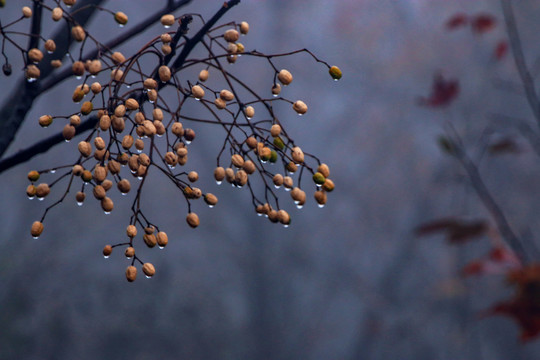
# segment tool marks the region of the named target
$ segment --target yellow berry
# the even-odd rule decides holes
[[[208,70],[204,69],[202,70],[201,70],[198,77],[201,82],[203,82],[207,80],[209,76],[209,74]]]
[[[325,180],[326,180],[325,176],[321,173],[320,172],[316,172],[313,176],[313,181],[318,185],[320,185],[324,184]]]
[[[120,11],[115,13],[114,18],[115,20],[118,24],[123,25],[127,24],[128,20],[128,18],[126,14]]]
[[[240,30],[241,34],[245,35],[246,34],[249,32],[249,24],[246,22],[244,21],[240,23]]]
[[[30,18],[32,15],[32,11],[30,7],[26,6],[25,5],[22,9],[23,16],[26,18]]]
[[[339,67],[335,66],[333,66],[329,69],[329,73],[334,80],[339,80],[342,76],[342,72]]]
[[[173,25],[175,21],[175,19],[174,15],[170,14],[166,14],[161,17],[161,22],[163,26],[167,28]]]
[[[59,7],[55,7],[52,11],[52,18],[54,21],[58,21],[62,18],[63,14],[63,10]]]

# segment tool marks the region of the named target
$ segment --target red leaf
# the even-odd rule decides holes
[[[416,236],[422,236],[434,233],[445,233],[447,237],[447,241],[451,243],[462,243],[484,234],[488,230],[488,226],[486,222],[482,220],[460,220],[452,218],[444,218],[436,220],[418,226],[415,230]]]
[[[444,232],[454,227],[458,224],[457,220],[453,218],[444,218],[425,223],[417,227],[415,230],[416,235],[419,236],[427,235],[438,232]]]
[[[455,226],[449,230],[448,237],[448,241],[455,244],[458,243],[462,243],[483,235],[487,231],[488,227],[486,223],[481,220],[477,220],[479,221],[460,222]]]
[[[524,300],[517,298],[505,302],[501,302],[495,305],[488,313],[488,315],[505,315],[513,318],[517,322],[521,329],[520,339],[523,341],[529,341],[540,335],[540,308],[538,304],[534,304]]]
[[[521,266],[521,262],[517,256],[513,251],[508,248],[501,246],[497,246],[492,249],[489,254],[489,259],[500,264],[506,264],[512,266],[519,267]]]
[[[504,40],[500,40],[502,41],[499,41],[494,51],[494,55],[497,60],[500,60],[507,54],[508,50],[508,42]]]
[[[521,333],[520,337],[522,341],[528,341],[540,336],[540,265],[534,264],[519,270],[510,271],[509,280],[516,288],[516,293],[514,297],[509,300],[498,303],[493,307],[487,311],[486,315],[505,315],[511,317],[517,322],[521,329]]]
[[[440,107],[448,105],[456,98],[459,92],[459,85],[458,81],[454,79],[450,80],[445,80],[441,74],[435,74],[432,86],[432,91],[428,98],[421,97],[418,101],[419,105],[434,107]]]
[[[492,15],[488,14],[480,14],[472,18],[471,24],[473,32],[475,32],[481,34],[487,32],[491,30],[495,27],[496,23],[495,19]]]
[[[477,260],[470,263],[463,267],[462,272],[464,276],[477,275],[484,273],[484,261],[480,260]]]
[[[459,27],[466,25],[468,21],[468,18],[466,14],[462,13],[457,13],[447,20],[445,27],[449,30],[453,30]]]
[[[488,146],[488,150],[490,154],[494,155],[506,153],[511,153],[516,154],[521,152],[522,150],[513,138],[507,137],[493,142]]]

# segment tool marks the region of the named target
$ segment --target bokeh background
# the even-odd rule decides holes
[[[129,205],[114,193],[115,211],[107,216],[90,197],[82,208],[70,199],[47,216],[45,233],[36,241],[28,234],[31,223],[40,217],[47,203],[26,200],[26,172],[73,160],[76,143],[64,144],[0,175],[0,359],[490,359],[538,359],[538,342],[519,343],[519,328],[509,319],[501,317],[480,318],[481,311],[511,294],[500,275],[466,279],[459,276],[461,267],[490,250],[487,238],[458,247],[448,245],[441,236],[417,238],[413,230],[420,223],[443,216],[487,217],[457,162],[440,152],[435,139],[444,132],[445,123],[451,122],[473,153],[483,130],[497,118],[520,118],[533,123],[511,56],[498,61],[492,56],[495,44],[506,37],[499,0],[333,0],[243,0],[222,21],[249,21],[252,30],[242,41],[248,50],[276,53],[306,48],[343,70],[343,80],[333,83],[325,67],[303,54],[277,60],[276,64],[293,72],[295,81],[286,89],[288,98],[305,100],[310,109],[307,115],[299,118],[285,105],[276,111],[294,140],[329,164],[336,187],[325,207],[319,210],[312,198],[301,211],[288,204],[294,224],[286,229],[254,215],[248,190],[216,185],[211,176],[223,134],[216,128],[192,125],[199,133],[191,148],[187,168],[199,171],[201,189],[218,195],[220,204],[211,210],[201,202],[194,206],[202,225],[194,230],[185,225],[185,202],[163,178],[149,182],[143,204],[169,235],[170,243],[164,250],[144,250],[144,259],[156,264],[157,276],[127,284],[123,273],[128,262],[118,251],[105,261],[100,253],[105,244],[118,242],[129,220]],[[496,134],[515,136],[525,150],[519,155],[483,159],[480,168],[489,187],[518,233],[535,242],[539,232],[538,159],[507,120],[496,126]],[[78,81],[72,78],[39,98],[7,153],[11,154],[62,128],[40,129],[36,120],[42,113],[72,113],[71,93]],[[536,77],[539,73],[540,2],[529,0],[514,3],[527,61]],[[419,106],[418,97],[428,95],[435,72],[460,80],[461,95],[449,106],[438,110]],[[498,22],[494,30],[479,37],[466,28],[449,33],[443,25],[455,12],[493,14]],[[265,64],[243,57],[233,66],[255,88],[268,91],[271,77]],[[164,1],[114,0],[104,6],[128,13],[131,25],[163,5]],[[94,16],[88,30],[104,42],[121,31],[108,16]],[[164,31],[158,23],[120,48],[126,55],[138,50],[148,40]],[[197,13],[210,18],[222,1],[195,1],[176,14]],[[19,15],[20,7],[31,1],[8,1],[0,13],[2,23]],[[5,93],[19,78],[16,66],[12,78],[0,77]],[[285,203],[289,194],[281,192]]]

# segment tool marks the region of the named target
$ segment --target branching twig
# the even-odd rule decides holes
[[[504,18],[506,23],[507,31],[510,41],[509,41],[516,67],[521,78],[526,95],[528,101],[535,118],[540,127],[540,102],[535,87],[534,80],[531,75],[526,64],[525,58],[521,42],[516,23],[511,0],[501,0]]]

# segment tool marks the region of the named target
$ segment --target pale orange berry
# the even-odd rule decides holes
[[[39,63],[43,58],[43,54],[39,49],[35,48],[28,50],[28,59],[33,62],[35,63]]]
[[[135,237],[137,234],[137,229],[135,225],[128,225],[126,229],[127,236],[131,238]]]
[[[209,76],[209,74],[208,70],[204,69],[202,70],[201,70],[198,77],[201,82],[203,82],[207,80]]]
[[[249,32],[249,24],[247,22],[243,21],[240,24],[240,30],[241,34],[245,35],[246,34]]]
[[[78,26],[74,26],[71,31],[72,35],[72,36],[76,41],[81,42],[86,38],[86,34],[83,28],[82,27],[77,25]]]
[[[63,14],[63,10],[59,7],[55,7],[52,11],[52,18],[54,21],[58,21],[62,18]]]
[[[170,14],[166,14],[161,17],[161,22],[163,26],[167,28],[171,26],[175,23],[175,19],[174,15]]]
[[[224,33],[224,37],[225,41],[230,42],[236,42],[239,38],[239,34],[237,30],[233,29],[229,29]]]
[[[32,15],[32,11],[30,7],[26,6],[25,5],[22,9],[23,16],[26,18],[30,18]]]
[[[278,80],[284,85],[288,85],[293,81],[293,77],[291,73],[287,70],[286,69],[282,69],[278,74]]]
[[[302,115],[306,113],[308,109],[307,105],[302,101],[300,99],[293,104],[293,110],[294,110],[300,115]]]

